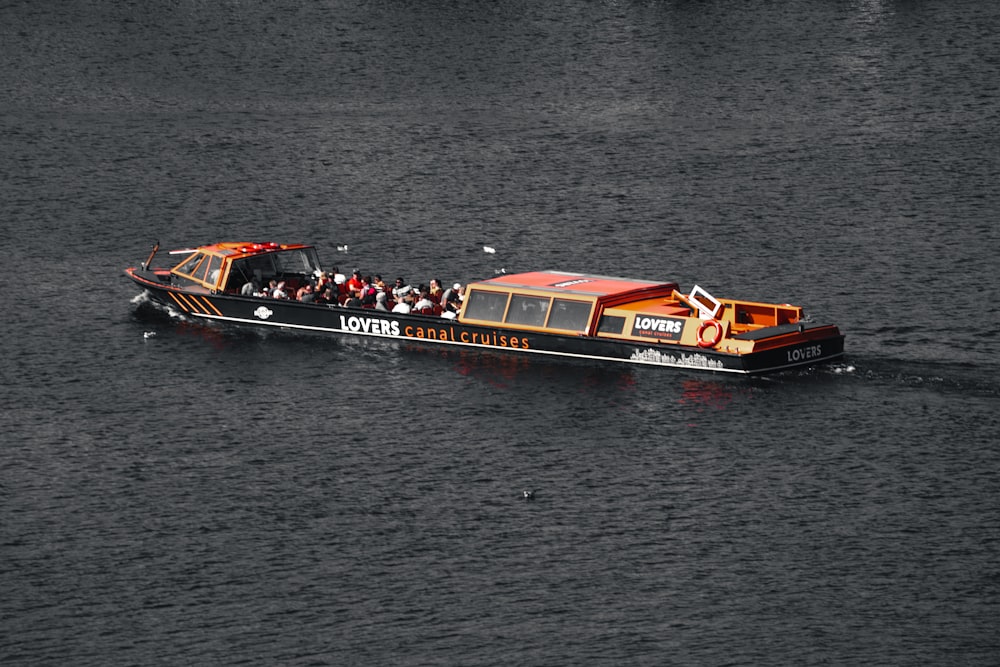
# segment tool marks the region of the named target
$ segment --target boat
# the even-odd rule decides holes
[[[327,303],[311,291],[317,279],[326,280],[315,246],[299,244],[223,242],[175,251],[182,258],[175,266],[153,267],[159,242],[140,266],[127,268],[124,273],[159,304],[204,322],[347,336],[362,336],[519,354],[531,354],[750,375],[771,373],[834,361],[844,356],[844,336],[835,325],[809,321],[800,306],[718,298],[696,284],[684,294],[676,283],[547,270],[498,275],[464,285],[451,313],[438,303],[419,311],[391,312],[395,295],[385,288],[389,311],[349,301],[343,282],[328,282]],[[261,286],[277,283],[279,299]],[[294,297],[301,289],[313,295],[299,300]]]

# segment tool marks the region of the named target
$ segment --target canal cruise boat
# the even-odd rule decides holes
[[[684,294],[675,282],[661,282],[547,270],[497,276],[467,284],[457,312],[443,318],[440,306],[422,312],[400,313],[370,307],[343,307],[343,294],[327,303],[294,300],[295,291],[322,274],[317,251],[311,245],[225,242],[175,252],[184,256],[174,267],[153,267],[159,243],[140,267],[130,267],[124,272],[155,301],[199,321],[340,335],[367,336],[467,348],[741,374],[763,374],[838,360],[844,355],[844,338],[837,326],[806,321],[800,306],[718,298],[697,285]],[[255,297],[246,287],[266,285],[272,281],[281,282],[290,298]]]

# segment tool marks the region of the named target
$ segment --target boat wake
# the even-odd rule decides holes
[[[154,303],[150,297],[148,291],[142,291],[129,300],[133,305],[140,305],[145,304]]]
[[[136,314],[140,316],[166,317],[173,321],[190,322],[193,321],[179,310],[169,305],[164,304],[156,300],[151,298],[148,292],[144,291],[129,300],[136,306]]]
[[[836,375],[847,375],[855,373],[858,369],[853,364],[845,363],[834,363],[827,366],[825,370]]]
[[[898,387],[917,388],[921,387],[946,391],[957,391],[990,396],[1000,396],[1000,384],[996,379],[999,368],[985,368],[981,365],[968,363],[946,363],[933,361],[859,357],[847,362],[821,368],[818,372],[834,375],[851,377],[864,382],[893,385]]]

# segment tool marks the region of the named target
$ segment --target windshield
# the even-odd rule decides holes
[[[283,280],[310,276],[321,268],[315,248],[303,248],[255,255],[233,261],[228,282],[228,289],[238,289],[245,283],[252,282],[259,287],[265,285],[272,279]]]

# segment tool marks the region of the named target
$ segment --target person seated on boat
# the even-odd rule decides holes
[[[348,297],[343,303],[343,307],[348,308],[361,308],[362,304],[357,291],[350,291]]]
[[[334,295],[338,303],[342,303],[348,297],[347,278],[343,273],[340,273],[337,267],[333,267],[331,271],[334,283]]]
[[[443,293],[441,303],[445,313],[457,313],[461,307],[462,291],[463,289],[461,283],[454,283],[454,285]]]
[[[443,293],[442,285],[440,280],[436,278],[431,278],[428,294],[430,300],[435,303],[441,303],[441,297]]]
[[[305,283],[296,293],[297,300],[301,302],[314,303],[316,295],[312,283]]]
[[[362,286],[359,292],[359,297],[361,300],[363,306],[375,306],[376,298],[377,291],[372,284],[372,276],[367,276],[362,279]]]
[[[402,301],[404,296],[405,296],[414,290],[408,285],[399,285],[403,282],[403,278],[396,278],[396,283],[390,291],[392,294],[392,298],[397,301]]]
[[[355,269],[351,277],[347,281],[347,288],[349,292],[352,292],[360,290],[363,284],[363,279],[359,269]]]
[[[430,298],[429,288],[426,288],[420,292],[419,298],[413,306],[413,311],[424,312],[429,312],[433,311],[434,305],[433,301]]]
[[[375,309],[376,310],[388,312],[387,301],[387,295],[385,291],[381,291],[376,294]]]
[[[261,290],[255,279],[244,284],[241,289],[239,293],[243,296],[251,296],[258,295]]]
[[[397,298],[396,303],[391,312],[398,313],[405,313],[407,314],[412,312],[412,308],[413,294],[411,289],[407,286],[406,291],[400,291],[400,294]]]
[[[377,274],[374,277],[374,282],[372,283],[376,290],[382,292],[386,291],[386,285],[381,276]]]
[[[412,288],[406,283],[402,277],[398,276],[392,289],[392,294],[395,300],[400,301],[405,294],[410,292]]]
[[[316,277],[315,286],[315,292],[318,296],[325,290],[327,285],[333,283],[332,278],[328,272],[324,271],[320,271]]]
[[[272,295],[278,284],[275,279],[271,279],[267,286],[262,287],[256,295],[262,297],[267,298],[271,298]]]
[[[280,281],[282,282],[278,282],[274,289],[271,293],[271,297],[275,299],[288,299],[288,293],[285,289],[285,281]]]
[[[314,290],[315,294],[314,300],[313,302],[318,304],[333,303],[337,303],[336,296],[335,287],[332,283],[328,283],[322,290]]]

